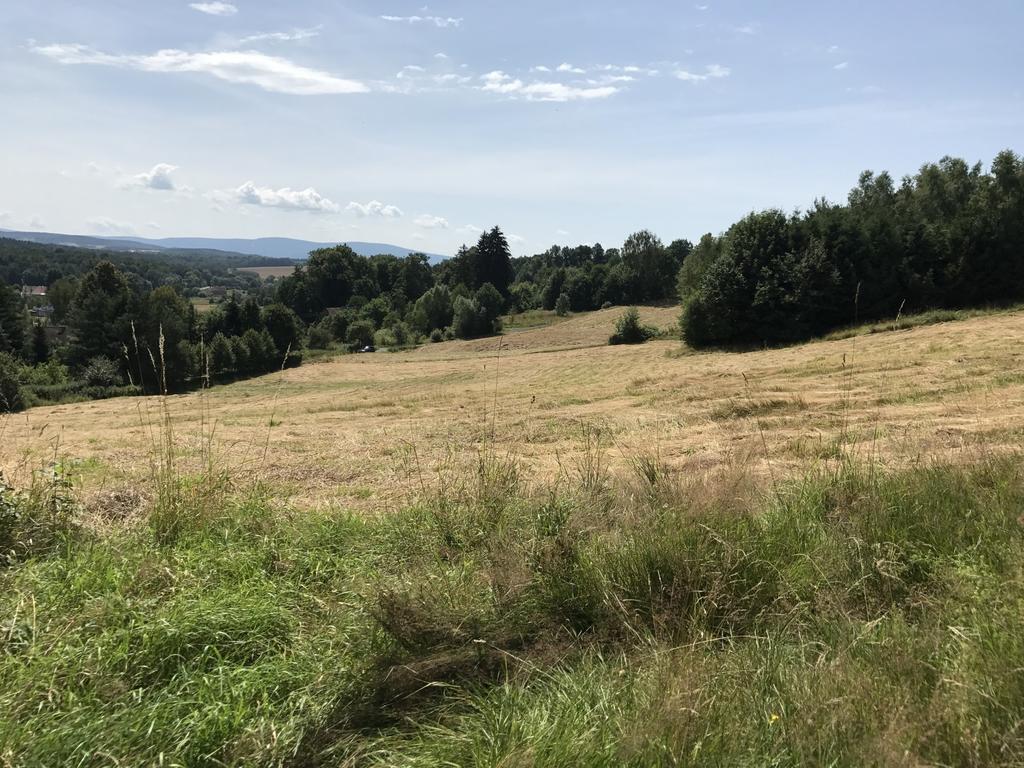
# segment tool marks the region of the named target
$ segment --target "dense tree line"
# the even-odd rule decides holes
[[[682,326],[685,339],[693,346],[777,343],[801,340],[843,324],[932,308],[954,308],[1018,301],[1024,297],[1024,160],[1006,150],[996,157],[989,172],[949,156],[896,183],[889,174],[864,172],[844,205],[818,200],[807,213],[788,216],[775,209],[748,215],[719,237],[705,236],[683,265],[676,283],[684,306]]]
[[[90,250],[0,240],[0,410],[63,395],[98,396],[125,391],[179,390],[213,378],[253,375],[300,362],[302,348],[404,346],[431,340],[484,336],[500,331],[503,314],[539,309],[565,314],[615,305],[683,301],[683,336],[693,347],[793,342],[853,321],[895,316],[898,312],[1016,301],[1024,296],[1024,161],[1008,150],[998,155],[989,171],[948,157],[897,183],[887,174],[863,173],[844,205],[818,200],[808,212],[788,215],[776,209],[749,214],[720,235],[707,234],[695,245],[680,239],[667,245],[646,229],[630,235],[619,249],[587,245],[552,248],[535,256],[512,259],[506,236],[496,226],[437,266],[422,255],[361,257],[344,245],[315,251],[287,277],[266,282],[238,273],[229,255],[210,262],[179,254],[114,254],[109,260]],[[30,322],[20,293],[13,284],[47,284],[53,320],[68,330],[56,344],[41,322]],[[201,316],[186,295],[200,283],[246,287]],[[635,314],[626,314],[612,339],[633,344],[651,336]]]
[[[500,329],[500,316],[513,305],[509,291],[514,275],[508,242],[498,227],[482,234],[474,247],[464,247],[452,258],[432,267],[424,254],[414,254],[404,258],[385,255],[363,258],[344,245],[312,252],[308,262],[277,283],[276,300],[294,311],[309,328],[309,345],[320,348],[336,341],[356,348],[377,344],[383,346],[404,346],[424,337],[437,341],[446,338],[467,338],[491,334]]]
[[[241,267],[288,265],[288,260],[245,256],[218,251],[167,250],[148,253],[92,250],[78,247],[40,244],[0,237],[0,279],[11,285],[31,285],[52,286],[61,281],[74,282],[82,277],[101,261],[107,261],[118,267],[137,290],[150,290],[165,285],[174,287],[184,295],[194,295],[198,288],[213,285],[248,291],[257,290],[260,281],[256,275],[236,271]]]
[[[301,361],[302,323],[291,309],[276,303],[261,304],[252,296],[239,303],[233,293],[224,304],[203,316],[174,286],[166,285],[150,290],[140,289],[140,283],[108,261],[100,261],[73,283],[63,311],[63,326],[48,326],[64,331],[62,341],[53,342],[43,322],[30,320],[20,291],[0,280],[0,410],[14,410],[38,401],[101,397],[138,392],[178,391],[215,377],[259,374]]]
[[[692,244],[685,240],[676,240],[666,247],[659,238],[646,229],[629,236],[621,248],[604,249],[600,244],[571,247],[554,246],[542,254],[514,260],[515,280],[509,288],[514,307],[520,311],[535,308],[554,310],[563,296],[563,307],[574,312],[593,310],[606,306],[670,301],[675,299],[674,286],[676,275],[692,249]]]

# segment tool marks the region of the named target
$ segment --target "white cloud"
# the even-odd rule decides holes
[[[252,181],[248,181],[230,193],[229,197],[240,203],[264,207],[280,208],[285,210],[306,211],[317,213],[336,213],[340,211],[340,207],[332,201],[324,197],[312,187],[304,190],[294,190],[287,187],[276,190],[266,187],[258,187]]]
[[[636,78],[631,75],[603,75],[596,79],[588,79],[586,82],[591,85],[602,85],[635,82]]]
[[[561,73],[584,74],[587,72],[584,69],[574,66],[567,62],[560,64],[557,68],[557,72]]]
[[[179,167],[166,163],[159,163],[153,167],[150,171],[141,173],[133,176],[125,186],[134,186],[163,191],[172,191],[176,189],[174,182],[170,175]]]
[[[708,5],[699,5],[695,6],[696,10],[701,11],[706,11],[708,10],[710,6]]]
[[[539,65],[531,68],[531,72],[542,73],[550,73],[552,70],[548,67],[544,65]]]
[[[5,224],[10,223],[13,218],[13,214],[9,211],[0,211],[0,224]]]
[[[127,223],[121,222],[105,217],[95,217],[87,220],[87,224],[91,230],[99,234],[116,235],[129,235],[134,234],[134,227]]]
[[[628,75],[634,75],[641,74],[653,77],[660,75],[660,70],[652,68],[641,67],[634,65],[626,65],[626,66],[610,64],[599,66],[598,69],[604,72],[619,72]]]
[[[401,209],[393,205],[386,205],[378,201],[373,200],[368,203],[363,204],[356,202],[351,202],[346,206],[346,210],[354,213],[361,218],[368,217],[401,218],[404,215]]]
[[[556,235],[564,237],[570,235],[570,232],[564,229],[557,229],[556,231]]]
[[[258,33],[242,37],[238,43],[243,45],[254,42],[267,41],[279,41],[283,42],[298,41],[308,39],[319,36],[323,27],[321,26],[304,29],[296,29],[286,32],[272,32]]]
[[[449,229],[449,222],[444,218],[427,214],[421,214],[414,220],[414,224],[419,227],[429,229]]]
[[[409,25],[423,23],[432,24],[439,28],[460,27],[464,18],[459,18],[432,16],[404,16],[382,15],[380,19],[390,22],[397,22],[411,24]]]
[[[238,13],[238,8],[231,3],[216,1],[212,2],[202,2],[190,3],[188,7],[205,14],[217,16],[232,16]]]
[[[736,27],[736,32],[745,35],[754,35],[758,34],[759,29],[760,25],[756,23],[751,23],[740,27]]]
[[[834,65],[833,69],[842,71],[849,67],[849,62],[844,61]]]
[[[503,72],[499,71],[493,71],[480,77],[485,82],[481,90],[504,94],[513,93],[521,90],[524,86],[523,82],[519,79],[515,79]]]
[[[613,86],[587,87],[579,87],[550,82],[536,82],[528,84],[501,71],[494,71],[480,77],[485,83],[480,87],[483,91],[522,98],[533,101],[543,101],[564,102],[576,100],[589,100],[607,98],[616,94],[620,89]]]
[[[437,52],[439,53],[434,54],[434,58],[441,60],[446,60],[450,57],[445,53],[441,52]]]
[[[29,226],[30,230],[38,231],[47,229],[45,223],[39,216],[33,216],[29,222]]]
[[[828,47],[827,52],[830,53],[837,53],[840,49],[838,45],[832,45]]]
[[[526,238],[520,236],[515,234],[507,234],[507,239],[510,244],[517,245],[521,245],[526,243]]]
[[[471,224],[467,224],[455,230],[457,233],[463,235],[468,235],[477,236],[483,233],[484,229]]]
[[[702,82],[711,79],[718,79],[727,77],[731,74],[731,70],[727,67],[716,64],[706,65],[704,73],[695,73],[684,70],[678,70],[674,73],[676,78],[688,82]]]
[[[297,95],[318,95],[364,93],[370,89],[358,81],[340,78],[326,72],[302,66],[286,59],[252,51],[221,51],[194,53],[173,49],[165,49],[149,55],[130,55],[108,54],[80,44],[55,44],[32,48],[35,52],[63,64],[93,64],[158,73],[203,73],[231,83],[254,85],[270,92]]]
[[[415,74],[420,74],[426,71],[423,67],[415,65],[406,65],[397,73],[396,77],[400,79],[407,77],[410,73]]]

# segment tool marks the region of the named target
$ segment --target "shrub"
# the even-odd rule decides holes
[[[373,339],[373,345],[380,349],[398,346],[393,332],[391,328],[386,328],[375,331]]]
[[[0,413],[15,412],[22,410],[24,406],[18,376],[20,366],[12,356],[6,353],[0,353]]]
[[[310,327],[307,337],[307,344],[310,349],[327,349],[332,341],[332,335],[329,326],[322,322]]]
[[[48,386],[65,385],[69,383],[71,379],[68,367],[52,358],[41,364],[22,366],[19,378],[23,386]]]
[[[298,349],[301,340],[302,324],[297,315],[289,308],[281,304],[271,304],[262,311],[262,320],[273,341],[279,356],[283,356],[289,349]]]
[[[499,318],[503,311],[505,302],[502,296],[492,284],[488,283],[484,283],[475,293],[474,298],[479,308],[482,315],[487,323],[492,324]]]
[[[563,292],[559,296],[555,304],[555,308],[554,309],[557,316],[564,317],[568,315],[570,311],[570,302],[568,294]]]
[[[475,300],[464,297],[455,298],[452,326],[452,331],[457,338],[466,339],[475,337],[482,334],[479,307]]]
[[[111,387],[123,384],[122,374],[119,365],[108,357],[98,356],[90,359],[81,372],[81,378],[88,387]],[[157,361],[158,366],[161,361]]]
[[[250,328],[242,336],[243,340],[249,351],[249,361],[250,369],[255,372],[269,371],[278,367],[283,362],[273,338],[267,330],[259,331]]]
[[[709,233],[703,236],[697,246],[685,259],[679,271],[677,278],[677,290],[679,299],[684,305],[688,304],[691,298],[697,291],[701,282],[713,263],[722,255],[724,247],[724,239],[713,235]]]
[[[329,328],[334,340],[341,342],[345,342],[349,326],[357,320],[357,315],[354,309],[346,308],[331,313],[323,321]]]
[[[231,349],[231,356],[235,362],[235,370],[242,371],[250,371],[252,354],[244,338],[240,336],[229,337]]]
[[[345,339],[348,344],[353,347],[362,347],[374,344],[374,339],[375,329],[373,323],[367,320],[359,320],[350,324],[347,330]]]
[[[227,337],[222,333],[217,333],[211,341],[208,349],[210,373],[217,374],[229,372],[235,370],[236,364],[235,351]]]
[[[415,338],[413,333],[409,326],[404,322],[398,321],[391,326],[390,330],[394,341],[394,345],[399,346],[407,346],[415,342]]]
[[[465,339],[485,336],[500,332],[502,326],[500,316],[503,305],[503,300],[495,288],[489,284],[484,284],[471,299],[462,295],[455,299],[452,326],[455,337]]]
[[[453,310],[453,297],[449,288],[442,284],[432,288],[422,295],[416,302],[410,315],[410,321],[414,328],[425,334],[437,329],[442,329],[452,324]]]
[[[636,307],[630,307],[619,318],[616,323],[615,331],[608,341],[611,345],[632,344],[641,344],[656,336],[659,332],[652,327],[643,325],[640,320],[638,311]]]
[[[430,341],[433,343],[438,343],[444,341],[445,337],[444,332],[440,329],[435,328],[431,331],[430,336]]]
[[[387,317],[393,310],[390,300],[384,296],[379,296],[363,305],[359,313],[360,318],[372,322],[375,327],[379,327],[384,324]]]
[[[531,283],[527,282],[517,282],[510,286],[510,302],[513,309],[518,312],[522,312],[537,308],[538,304],[535,286]]]

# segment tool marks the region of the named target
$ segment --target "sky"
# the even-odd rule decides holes
[[[430,5],[404,0],[1,0],[0,19],[0,227],[97,235],[249,237],[283,236],[322,241],[376,241],[448,255],[494,224],[503,228],[516,255],[541,252],[553,244],[620,244],[629,233],[647,227],[666,241],[720,231],[753,209],[806,209],[819,197],[842,201],[863,169],[888,170],[898,178],[948,154],[988,164],[1001,148],[1024,152],[1023,3],[1019,0],[815,0],[701,0],[697,2],[580,0],[447,0]]]

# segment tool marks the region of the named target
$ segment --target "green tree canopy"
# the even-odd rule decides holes
[[[27,339],[28,327],[24,304],[17,289],[0,281],[0,352],[16,354],[21,354],[25,348]]]
[[[74,365],[83,365],[92,358],[103,357],[113,360],[123,360],[125,346],[134,346],[129,315],[129,304],[132,298],[127,279],[113,264],[107,261],[101,261],[82,277],[68,321],[74,340],[69,347],[69,360]],[[136,335],[140,346],[145,342]]]

